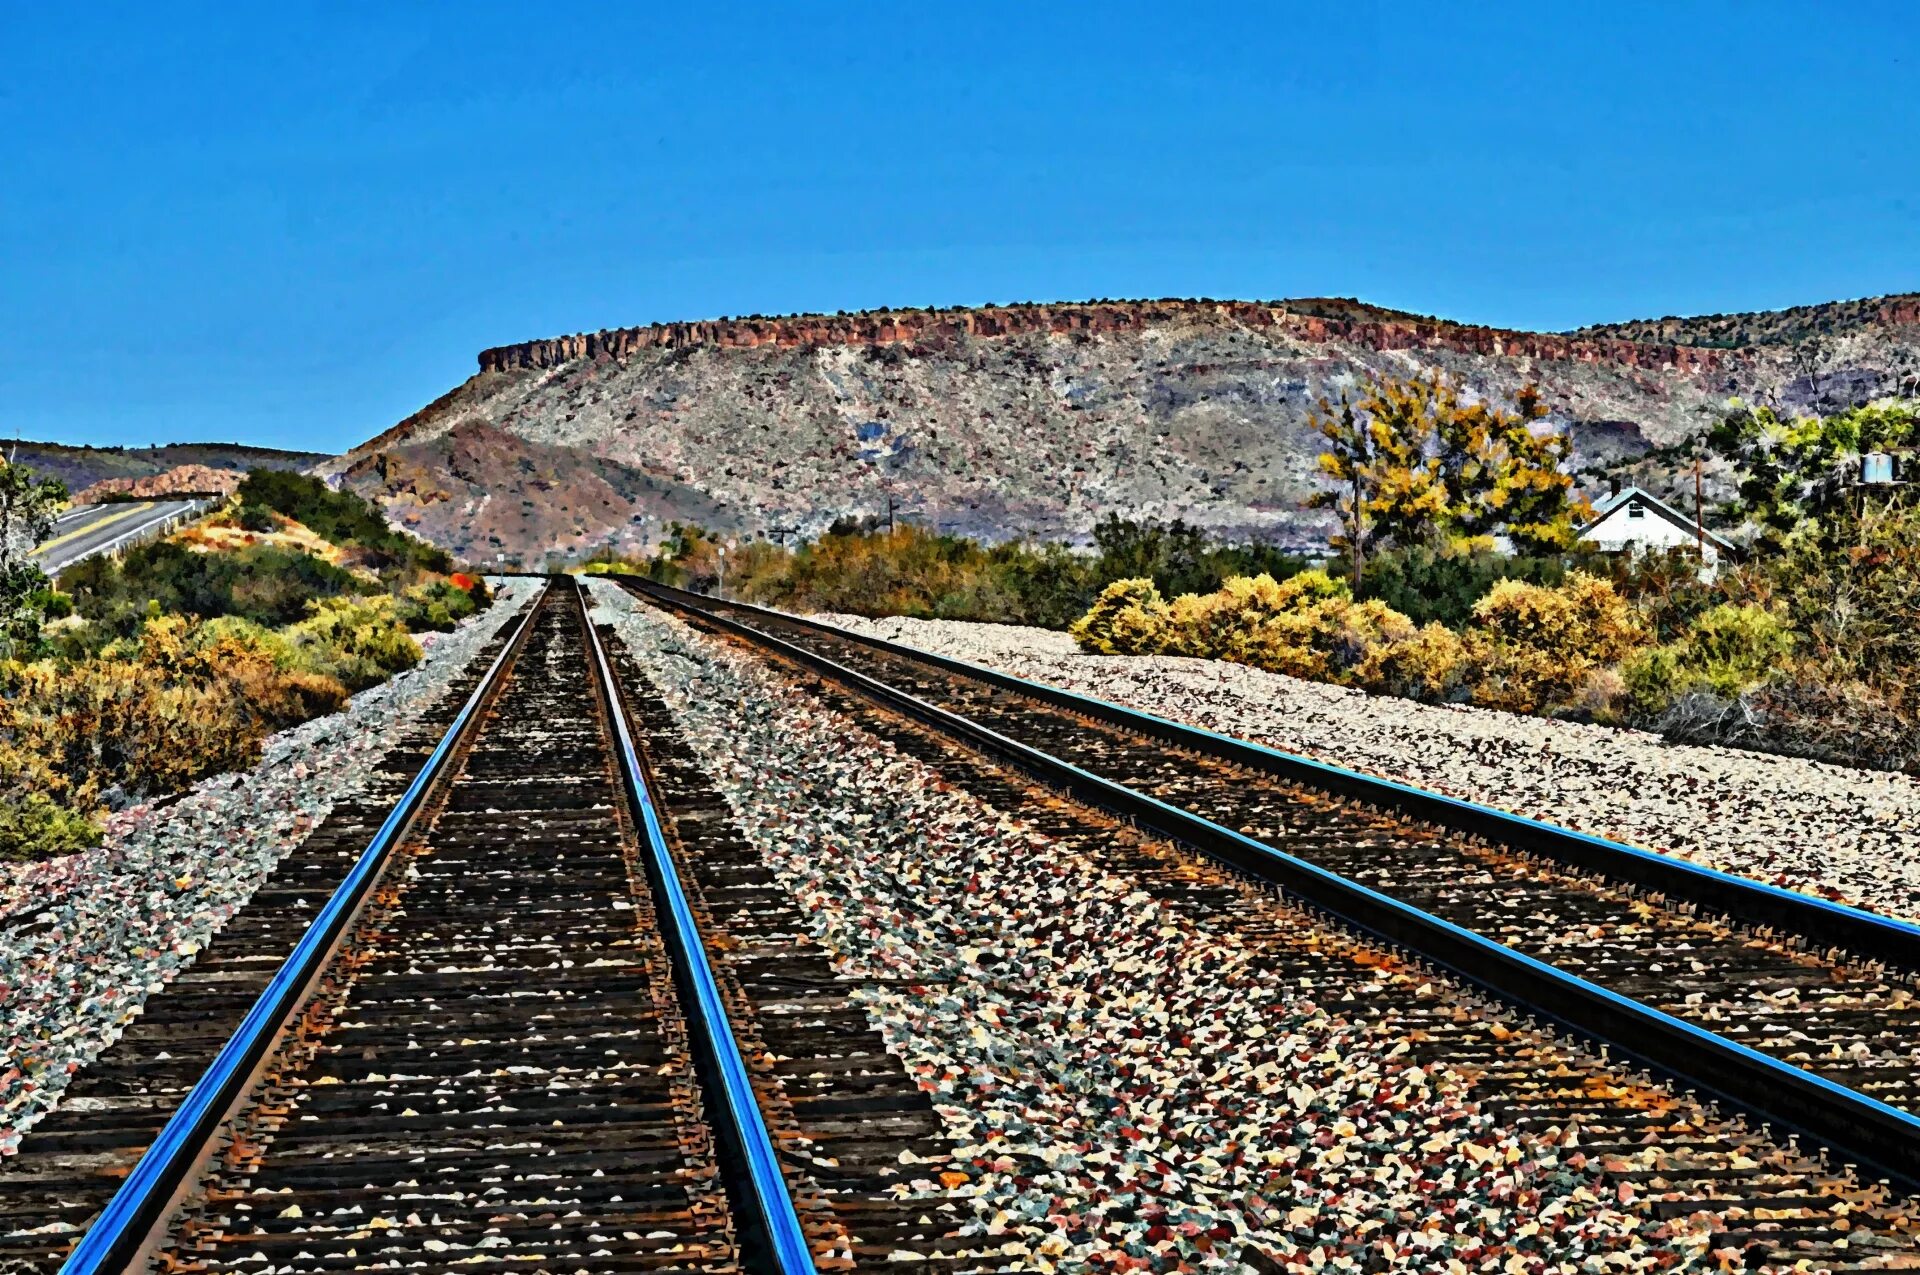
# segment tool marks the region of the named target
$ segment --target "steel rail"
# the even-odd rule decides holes
[[[1850,955],[1881,960],[1920,973],[1920,926],[1550,823],[1215,732],[991,668],[751,604],[711,598],[647,581],[621,581],[630,591],[649,593],[705,611],[715,604],[797,626],[1002,689],[1186,749],[1436,825],[1501,846],[1531,853],[1616,881],[1700,905],[1740,923],[1785,931],[1821,947],[1841,947]]]
[[[995,756],[1085,803],[1104,808],[1160,836],[1191,846],[1284,891],[1375,940],[1402,949],[1504,1002],[1784,1130],[1806,1137],[1875,1175],[1895,1180],[1910,1191],[1920,1187],[1920,1118],[1598,985],[1274,847],[1073,765],[702,604],[710,600],[655,586],[638,592],[794,662],[974,748]]]
[[[696,1029],[691,1036],[711,1078],[708,1094],[721,1098],[726,1117],[724,1132],[739,1162],[738,1187],[746,1195],[774,1268],[783,1275],[809,1275],[817,1269],[752,1087],[749,1072],[734,1035],[691,905],[675,864],[628,723],[618,681],[590,615],[591,599],[584,585],[576,582],[596,667],[598,684],[614,731],[623,782],[643,827],[646,872],[659,905],[655,910],[672,959],[676,984],[681,988],[682,1008]]]
[[[531,620],[547,598],[542,593],[518,617],[519,628],[497,656],[404,793],[235,1031],[61,1267],[62,1275],[107,1275],[132,1269],[169,1221],[181,1193],[188,1189],[215,1136],[290,1019],[298,1011],[400,840],[461,742],[482,717],[482,707],[499,686],[532,629]]]

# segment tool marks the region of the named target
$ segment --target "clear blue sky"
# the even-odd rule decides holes
[[[1920,13],[1904,0],[1876,3],[1032,5],[267,4],[0,5],[0,433],[92,444],[224,439],[336,451],[384,428],[470,374],[480,347],[563,332],[717,314],[1142,295],[1347,295],[1472,321],[1538,329],[1649,315],[1767,307],[1920,288]]]

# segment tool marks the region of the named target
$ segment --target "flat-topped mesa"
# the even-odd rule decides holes
[[[1132,331],[1183,320],[1201,320],[1275,330],[1308,343],[1346,342],[1378,350],[1441,349],[1471,354],[1624,365],[1651,370],[1715,372],[1740,353],[1724,349],[1639,342],[1616,337],[1588,338],[1508,330],[1425,319],[1349,319],[1296,311],[1287,303],[1164,300],[1135,302],[1000,306],[947,310],[891,310],[853,314],[705,320],[639,326],[530,341],[484,350],[478,357],[482,373],[548,368],[585,359],[623,358],[643,350],[706,346],[719,347],[873,345],[963,337],[991,339],[1038,333],[1062,335]]]

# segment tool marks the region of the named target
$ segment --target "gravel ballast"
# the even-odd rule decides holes
[[[253,771],[209,777],[169,804],[133,806],[110,817],[102,846],[72,856],[30,864],[0,865],[0,915],[8,917],[0,936],[0,1155],[16,1150],[23,1132],[55,1105],[71,1076],[115,1041],[151,995],[182,972],[290,850],[340,802],[361,793],[390,744],[393,729],[441,701],[453,680],[542,587],[536,579],[495,580],[496,604],[450,633],[420,635],[424,658],[418,666],[354,697],[347,709],[274,735]]]
[[[981,664],[1200,727],[1528,816],[1907,920],[1920,921],[1920,779],[1727,748],[1671,744],[1648,732],[1537,718],[1465,706],[1431,705],[1288,677],[1228,662],[1157,656],[1101,656],[1082,653],[1064,632],[1016,626],[830,614],[813,617],[858,632]]]
[[[1131,882],[963,791],[745,655],[596,582],[596,618],[613,624],[769,867],[812,917],[816,938],[850,978],[877,980],[856,997],[933,1099],[965,1166],[980,1252],[1031,1270],[1244,1269],[1237,1257],[1245,1244],[1316,1270],[1662,1270],[1705,1254],[1706,1220],[1682,1216],[1662,1226],[1599,1190],[1568,1131],[1504,1129],[1469,1101],[1467,1080],[1444,1067],[1410,1065],[1404,1040],[1382,1028],[1376,997],[1438,1000],[1459,995],[1330,944],[1312,988],[1273,980],[1238,934],[1168,906]],[[1303,918],[1299,941],[1319,942]]]

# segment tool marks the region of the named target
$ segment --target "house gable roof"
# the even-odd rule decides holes
[[[1594,505],[1596,517],[1580,529],[1579,536],[1584,538],[1608,519],[1612,514],[1636,500],[1668,522],[1691,536],[1696,534],[1696,530],[1718,549],[1729,554],[1737,552],[1736,545],[1711,530],[1697,526],[1695,520],[1680,513],[1654,495],[1636,486],[1631,486],[1611,495]]]

